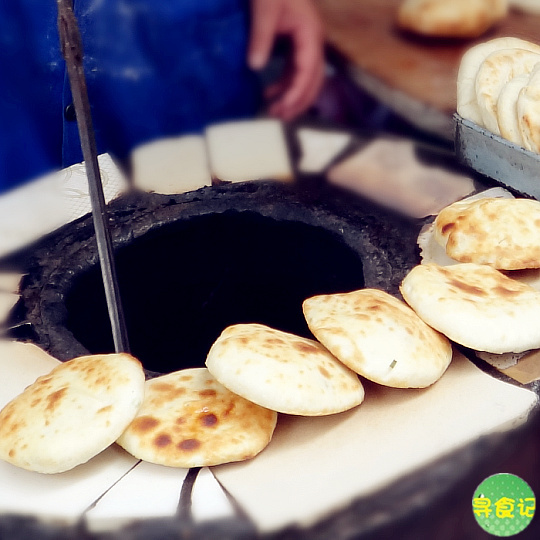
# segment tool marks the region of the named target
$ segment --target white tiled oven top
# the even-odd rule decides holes
[[[499,381],[482,372],[462,356],[457,355],[448,371],[438,383],[426,390],[400,390],[368,385],[366,401],[355,410],[329,417],[307,418],[280,416],[274,438],[268,447],[253,460],[200,471],[192,492],[192,516],[196,522],[234,516],[235,512],[221,484],[260,530],[274,530],[291,523],[310,524],[356,497],[371,494],[389,483],[489,433],[511,429],[524,422],[537,400],[535,393]],[[83,518],[92,531],[114,529],[133,520],[177,515],[181,490],[187,471],[140,462],[114,444],[87,463],[67,472],[54,475],[35,474],[0,461],[0,516],[13,513],[72,523]],[[36,208],[27,199],[29,186],[0,197],[0,256],[19,248],[90,210],[84,171],[79,165],[61,172],[63,183],[62,200],[71,199],[70,211],[55,215],[35,214]],[[51,370],[59,362],[34,345],[3,340],[0,344],[0,409],[40,375]],[[7,315],[17,297],[19,274],[0,274],[0,308],[0,317]],[[100,156],[100,165],[108,178],[107,199],[113,198],[126,186],[125,181],[109,156]],[[51,178],[33,184],[32,198],[47,191]],[[49,193],[49,207],[54,208],[59,202]]]

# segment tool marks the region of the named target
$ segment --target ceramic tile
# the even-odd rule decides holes
[[[24,470],[0,460],[0,514],[11,513],[38,516],[51,519],[58,519],[70,522],[76,520],[84,510],[133,466],[138,461],[116,446],[112,446],[88,462],[64,473],[52,475],[47,475]],[[38,347],[32,344],[0,340],[0,408],[4,407],[8,402],[19,394],[38,377],[51,371],[59,362]]]
[[[13,308],[19,299],[19,295],[11,293],[5,292],[0,291],[0,326],[5,324]]]
[[[166,194],[176,194],[194,190],[211,185],[211,180],[204,137],[193,135],[161,139],[139,146],[132,152],[131,159],[134,186],[144,191]]]
[[[217,478],[263,532],[295,524],[308,525],[349,503],[352,498],[369,495],[431,462],[492,432],[508,430],[524,422],[538,398],[533,392],[500,381],[482,372],[461,355],[455,355],[449,369],[439,381],[427,389],[396,389],[366,383],[366,399],[358,408],[341,414],[316,418],[280,416],[273,440],[263,452],[253,459],[242,463],[224,465],[213,469]]]
[[[23,275],[17,272],[0,272],[0,291],[14,293],[18,293],[21,280]]]
[[[301,147],[301,157],[298,164],[298,169],[303,172],[308,173],[321,173],[350,143],[353,137],[348,133],[344,132],[320,130],[312,128],[299,128],[296,134]]]
[[[161,466],[142,461],[107,492],[85,515],[89,529],[94,532],[114,529],[137,519],[175,516],[178,506],[183,482],[188,470]]]
[[[86,463],[64,473],[47,475],[24,470],[0,461],[0,514],[11,513],[21,515],[31,515],[45,519],[69,523],[75,522],[89,506],[131,469],[137,461],[117,446],[113,445]]]
[[[292,180],[293,173],[285,137],[282,123],[275,119],[257,119],[213,124],[206,129],[206,139],[212,178],[222,181],[231,182],[240,182],[254,180],[271,179],[287,181]]]
[[[26,343],[17,342],[6,340],[0,340],[0,408],[2,408],[11,400],[24,390],[27,386],[31,384],[40,376],[49,372],[60,363],[60,362],[35,345]]]
[[[0,198],[0,256],[4,256],[29,244],[48,234],[67,223],[88,213],[91,209],[86,172],[84,163],[79,163],[63,170],[49,174],[3,194]],[[109,155],[104,154],[98,157],[105,199],[108,202],[120,194],[127,186],[126,180]]]
[[[224,491],[213,475],[210,469],[202,468],[198,475],[193,488],[192,497],[192,515],[195,520],[199,522],[215,519],[221,519],[235,516],[235,511]]]

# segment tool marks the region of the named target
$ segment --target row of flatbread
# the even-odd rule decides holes
[[[457,111],[461,116],[514,143],[530,151],[540,152],[540,45],[518,38],[505,37],[491,40],[477,45],[469,49],[462,58],[457,79]]]
[[[182,370],[145,381],[141,364],[128,354],[84,356],[61,364],[50,373],[40,378],[0,411],[0,458],[20,467],[44,473],[62,472],[88,460],[115,441],[137,458],[164,465],[180,467],[205,466],[248,459],[261,452],[271,440],[278,414],[317,416],[339,413],[360,405],[364,399],[364,389],[359,375],[384,385],[403,388],[429,386],[440,378],[450,363],[453,350],[448,340],[423,322],[404,302],[380,290],[364,289],[341,294],[322,295],[306,299],[303,306],[308,325],[317,339],[310,339],[258,324],[238,324],[226,328],[209,351],[205,368]]]

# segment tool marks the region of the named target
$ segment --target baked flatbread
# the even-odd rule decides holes
[[[508,0],[404,0],[400,5],[398,12],[398,25],[402,28],[422,35],[452,38],[473,38],[479,36],[505,17],[508,11]]]
[[[260,324],[237,324],[225,329],[210,349],[206,362],[207,367],[220,382],[232,391],[264,407],[287,414],[314,416],[336,413],[347,410],[361,403],[364,397],[364,390],[358,376],[334,357],[318,342],[274,329]]]
[[[489,54],[479,67],[475,82],[477,103],[481,114],[484,127],[497,135],[501,134],[498,122],[497,107],[499,96],[504,85],[517,76],[531,73],[534,67],[540,60],[540,54],[524,49],[502,49]]]
[[[118,440],[118,444],[137,458],[161,465],[186,468],[208,466],[248,459],[262,451],[271,440],[277,419],[276,413],[257,405],[227,390],[204,368],[193,368],[179,371],[148,380],[145,386],[145,398],[138,414]]]
[[[540,54],[540,46],[522,39],[513,37],[501,37],[484,42],[474,46],[467,50],[463,56],[460,63],[457,79],[457,111],[462,117],[482,126],[482,117],[478,105],[476,97],[476,76],[483,61],[492,53],[498,50],[505,49],[524,49]]]
[[[517,112],[517,102],[520,91],[528,84],[530,76],[528,73],[515,77],[506,83],[502,88],[499,95],[497,103],[497,120],[501,136],[510,141],[523,147],[524,146],[523,137],[519,126]]]
[[[135,416],[143,400],[144,388],[144,373],[140,362],[128,354],[118,354],[85,356],[74,359],[59,365],[48,374],[40,377],[21,394],[9,403],[0,413],[0,458],[16,466],[43,473],[57,473],[69,470],[95,456],[114,442]]]
[[[465,263],[447,267],[430,264],[415,266],[404,279],[400,288],[403,297],[425,322],[457,343],[476,350],[494,353],[519,352],[540,347],[540,327],[538,323],[540,315],[540,293],[527,285],[511,279],[489,266]]]
[[[492,198],[484,198],[476,200],[456,202],[442,210],[434,220],[434,232],[436,241],[445,249],[447,255],[458,261],[489,265],[502,270],[514,270],[530,268],[540,268],[540,202],[528,199]]]
[[[527,84],[519,94],[517,102],[517,111],[518,123],[523,140],[524,147],[533,152],[540,153],[540,64],[534,68]]]
[[[303,310],[310,329],[318,340],[340,360],[352,370],[366,378],[383,385],[402,388],[419,388],[429,386],[440,378],[450,363],[452,356],[452,348],[448,339],[425,324],[408,305],[387,293],[376,289],[364,289],[348,293],[315,296],[304,301]]]

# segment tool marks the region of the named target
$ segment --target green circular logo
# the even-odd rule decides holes
[[[528,484],[519,477],[511,474],[501,473],[489,477],[480,484],[474,493],[472,501],[472,509],[476,520],[483,530],[495,536],[504,537],[516,535],[525,529],[533,519],[536,501],[534,493]]]

